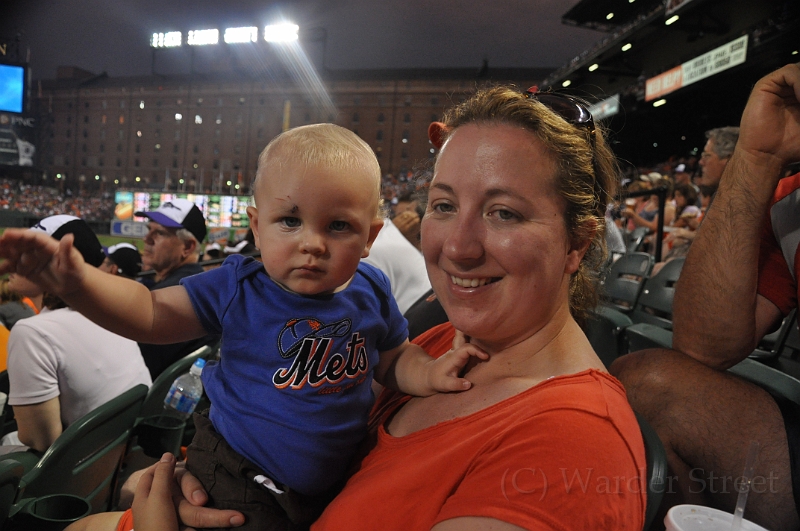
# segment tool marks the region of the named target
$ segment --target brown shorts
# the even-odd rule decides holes
[[[305,530],[314,522],[337,493],[341,485],[330,492],[315,496],[302,495],[276,482],[277,487],[285,492],[278,494],[257,483],[254,478],[260,475],[268,476],[254,464],[239,454],[214,430],[206,412],[194,415],[196,433],[192,442],[187,449],[187,469],[199,479],[209,496],[208,507],[237,510],[245,514],[246,522],[236,530],[259,531],[294,531]]]

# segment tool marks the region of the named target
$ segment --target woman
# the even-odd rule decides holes
[[[643,524],[645,455],[638,425],[619,383],[607,374],[577,322],[596,303],[593,277],[604,257],[604,213],[615,187],[615,160],[584,108],[561,96],[520,92],[502,87],[484,90],[445,114],[444,124],[433,124],[428,135],[440,149],[421,230],[422,247],[431,283],[451,322],[426,331],[417,341],[434,357],[448,350],[460,332],[491,355],[489,360],[466,367],[474,387],[466,393],[414,398],[383,393],[374,410],[371,449],[342,491],[311,529],[527,529],[538,528],[595,529],[641,529]],[[136,530],[177,529],[165,475],[174,464],[167,455],[165,462],[143,476],[135,500]],[[239,523],[235,512],[207,510],[193,513],[184,499],[179,511],[184,522],[198,527]],[[184,493],[196,501],[203,498],[191,476],[183,476]],[[93,523],[104,517],[115,524],[119,515],[100,515]],[[131,529],[127,514],[117,529]]]

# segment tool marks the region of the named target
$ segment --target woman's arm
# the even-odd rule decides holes
[[[18,428],[18,437],[21,442],[39,452],[45,452],[62,433],[62,427],[60,415],[60,401],[58,396],[54,398],[38,404],[13,406]]]

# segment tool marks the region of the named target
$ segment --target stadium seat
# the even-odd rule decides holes
[[[641,350],[652,348],[672,348],[672,331],[647,323],[636,323],[627,327],[624,331],[624,340],[626,352],[635,352]]]
[[[800,380],[781,371],[754,360],[747,358],[730,368],[729,372],[757,385],[773,395],[787,399],[795,404],[800,405]]]
[[[628,253],[638,252],[643,242],[649,231],[648,227],[638,227],[626,235],[626,245]]]
[[[647,253],[633,252],[621,256],[611,265],[603,283],[603,304],[628,314],[634,309],[641,292],[644,283],[653,267],[653,256]]]
[[[657,274],[649,278],[645,283],[634,310],[630,315],[634,323],[646,323],[655,325],[668,330],[672,330],[672,308],[675,286],[686,259],[682,257],[668,261]]]
[[[759,345],[749,357],[767,364],[782,355],[794,359],[800,351],[800,337],[798,336],[797,317],[797,309],[793,309],[784,319],[779,329],[773,333],[765,337]]]
[[[13,407],[6,403],[3,413],[0,417],[0,436],[3,436],[17,429],[16,422],[14,415]],[[10,391],[10,383],[7,370],[0,371],[0,391],[9,396]]]
[[[647,467],[647,497],[645,523],[643,530],[647,531],[653,523],[664,493],[667,473],[667,456],[661,440],[655,431],[642,416],[636,414],[645,447]]]
[[[611,363],[619,356],[627,352],[624,340],[624,330],[632,324],[631,318],[616,309],[600,305],[587,317],[584,327],[584,331],[594,350],[606,367],[610,367]]]
[[[27,470],[21,481],[16,503],[20,503],[23,498],[35,498],[49,494],[65,493],[83,497],[92,505],[92,512],[108,511],[110,507],[115,480],[135,422],[139,414],[148,389],[146,385],[140,384],[85,415],[70,425],[41,457],[31,465],[34,452],[20,452],[8,454],[2,459],[20,460]]]
[[[414,304],[407,309],[404,315],[408,322],[409,336],[409,340],[412,340],[424,332],[433,327],[448,321],[448,319],[439,301],[431,289],[417,300]]]
[[[24,473],[24,468],[22,464],[12,459],[5,459],[0,462],[0,528],[4,528],[4,525],[9,515],[13,503],[16,498],[20,481]]]

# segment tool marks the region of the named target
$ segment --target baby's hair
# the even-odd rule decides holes
[[[288,130],[275,137],[260,154],[258,161],[258,169],[252,186],[255,188],[263,172],[270,168],[274,169],[289,163],[298,163],[308,166],[322,166],[332,169],[350,171],[361,171],[374,178],[376,194],[378,199],[378,215],[382,212],[380,203],[381,191],[381,171],[376,157],[370,146],[352,131],[334,124],[324,123],[303,126]]]

